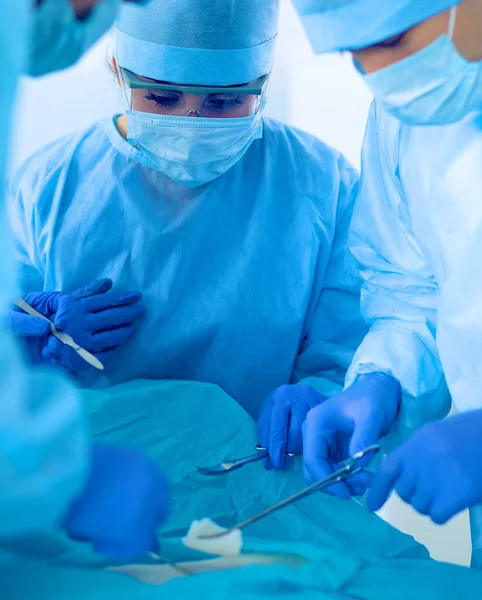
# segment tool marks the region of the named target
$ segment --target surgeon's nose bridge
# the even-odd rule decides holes
[[[189,117],[204,117],[203,106],[206,95],[197,95],[186,93],[184,93],[183,111],[183,115]]]
[[[193,110],[191,109],[186,112],[184,116],[191,117],[202,117],[205,115],[199,110]]]

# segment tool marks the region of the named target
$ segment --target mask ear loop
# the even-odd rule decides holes
[[[263,112],[267,103],[268,99],[268,95],[269,77],[266,83],[265,87],[261,95],[256,98],[255,104],[253,108],[252,116],[256,115]]]
[[[452,41],[454,36],[455,29],[456,23],[457,11],[458,5],[454,5],[451,9],[449,19],[448,31],[447,34],[450,41]]]

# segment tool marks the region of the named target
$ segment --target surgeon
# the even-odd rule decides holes
[[[285,456],[301,452],[301,425],[308,411],[339,387],[366,328],[359,312],[360,281],[354,261],[346,245],[358,177],[342,155],[311,136],[263,116],[276,42],[279,0],[154,0],[142,11],[127,6],[117,24],[112,65],[125,101],[126,112],[96,123],[85,131],[70,135],[40,150],[23,165],[12,183],[9,203],[23,294],[54,290],[71,291],[109,277],[117,289],[142,291],[146,312],[131,340],[121,348],[102,374],[90,368],[75,373],[80,385],[97,387],[137,379],[178,379],[217,383],[259,421],[259,443],[270,450],[269,465],[280,470],[289,464]]]
[[[154,549],[156,529],[165,518],[167,505],[167,488],[165,480],[154,464],[138,452],[126,449],[88,444],[77,393],[67,381],[49,371],[29,370],[22,364],[11,335],[3,327],[0,331],[0,396],[0,540],[62,527],[71,538],[91,543],[94,550],[113,560],[130,560]],[[112,1],[63,0],[14,0],[0,3],[0,70],[2,81],[0,88],[0,186],[4,180],[14,97],[18,76],[24,71],[42,73],[71,64],[108,28],[121,2]],[[15,294],[14,273],[6,215],[0,214],[2,252],[0,266],[0,298],[4,312]],[[64,262],[73,268],[67,253]]]
[[[375,476],[367,503],[373,510],[382,507],[392,489],[422,514],[430,516],[436,523],[443,523],[465,508],[471,509],[474,566],[482,567],[482,475],[482,408],[481,390],[482,322],[482,178],[482,2],[478,0],[395,0],[381,4],[375,0],[330,1],[324,0],[295,0],[316,51],[351,50],[355,61],[376,99],[371,109],[363,150],[361,187],[353,222],[352,249],[363,268],[362,310],[371,327],[349,371],[346,392],[308,414],[305,433],[305,468],[309,478],[317,478],[332,470],[337,441],[343,440],[351,452],[388,434],[394,446],[404,428],[410,430],[449,407],[443,376],[459,414],[442,422],[422,427],[388,456]],[[399,383],[403,393],[400,401],[389,395],[378,396],[371,390],[361,389],[368,377]],[[341,485],[333,493],[350,494]]]

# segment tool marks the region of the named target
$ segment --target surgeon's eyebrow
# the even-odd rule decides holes
[[[375,44],[361,48],[360,47],[354,48],[348,48],[342,51],[344,52],[351,52],[351,53],[363,51],[376,48],[392,48],[398,46],[405,36],[408,31],[405,31],[398,34],[389,37]]]
[[[378,43],[373,45],[372,47],[379,48],[389,48],[396,47],[403,39],[406,33],[407,32],[403,32],[396,35],[390,37]]]

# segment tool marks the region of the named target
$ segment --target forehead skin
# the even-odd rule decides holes
[[[405,32],[399,44],[393,47],[385,47],[382,45],[377,45],[356,51],[353,51],[353,55],[362,65],[367,74],[374,72],[401,60],[419,51],[434,41],[448,30],[450,10],[444,12],[418,24]]]

